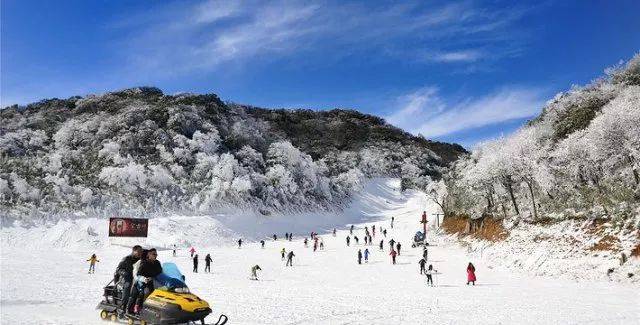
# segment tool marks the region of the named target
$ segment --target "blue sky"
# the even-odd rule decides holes
[[[479,141],[510,133],[539,112],[545,101],[574,84],[584,84],[601,75],[604,69],[630,57],[640,50],[640,1],[392,1],[386,2],[304,1],[268,2],[246,1],[43,1],[3,0],[1,11],[1,98],[3,107],[15,103],[23,104],[46,98],[91,94],[143,85],[157,86],[170,94],[179,92],[216,93],[224,100],[273,108],[351,108],[385,117],[388,121],[413,133],[440,140],[458,142],[468,147]]]

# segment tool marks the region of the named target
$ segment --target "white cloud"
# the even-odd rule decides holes
[[[497,124],[517,119],[532,117],[539,113],[545,102],[543,91],[533,88],[506,88],[479,98],[471,98],[454,103],[448,103],[432,88],[424,88],[413,93],[403,96],[399,99],[400,105],[396,112],[386,118],[389,122],[416,134],[420,133],[426,137],[437,137],[455,133],[461,131]],[[407,102],[406,98],[414,98]]]
[[[454,1],[443,4],[426,4],[418,2],[394,3],[384,8],[359,4],[280,1],[258,3],[252,2],[211,0],[190,5],[168,7],[166,13],[151,12],[154,18],[136,16],[123,26],[129,30],[128,38],[121,50],[136,69],[158,74],[182,73],[197,70],[214,70],[227,63],[242,63],[255,59],[277,59],[321,51],[331,50],[331,57],[338,57],[358,52],[401,56],[423,62],[456,63],[471,63],[485,59],[492,60],[497,58],[485,56],[486,50],[501,54],[500,48],[513,47],[517,42],[511,38],[510,23],[520,16],[512,9],[486,10],[469,1]],[[477,49],[480,41],[483,50]]]

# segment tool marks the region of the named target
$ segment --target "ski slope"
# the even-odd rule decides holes
[[[353,204],[341,213],[276,217],[260,220],[252,216],[177,217],[151,220],[151,232],[147,244],[161,247],[178,243],[181,249],[175,259],[169,250],[159,251],[159,261],[173,261],[180,266],[192,291],[212,305],[213,313],[207,320],[214,323],[219,313],[227,314],[230,324],[567,324],[637,324],[640,314],[640,300],[637,287],[605,282],[577,282],[516,274],[494,267],[489,263],[467,255],[464,250],[430,234],[429,263],[442,274],[436,277],[437,287],[428,287],[418,270],[421,248],[411,248],[412,235],[422,227],[418,222],[421,212],[435,213],[435,208],[418,192],[399,193],[399,180],[379,179],[371,182],[354,200]],[[108,244],[105,220],[64,221],[48,227],[6,227],[2,229],[1,286],[1,324],[103,324],[94,308],[101,298],[102,286],[109,281],[116,264],[130,249]],[[204,270],[204,257],[208,252],[213,256],[212,273],[191,273],[191,261],[187,252],[188,244],[194,244],[200,257],[200,272]],[[364,226],[374,224],[388,230],[384,251],[379,251],[377,244],[383,237],[378,230],[372,246],[363,246]],[[325,244],[325,250],[315,252],[303,246],[302,239],[311,229],[319,232]],[[387,241],[392,238],[403,243],[397,265],[391,265]],[[466,266],[470,261],[477,267],[477,286],[466,286]],[[355,223],[360,244],[347,247],[345,241],[350,223]],[[282,248],[295,253],[294,266],[287,268],[279,256]],[[95,252],[100,260],[95,274],[87,274],[87,258]],[[370,262],[357,265],[357,251],[366,247],[371,251]],[[249,280],[250,267],[257,264],[263,268],[258,281]],[[275,232],[279,235],[279,240],[266,239],[266,247],[262,250],[257,240]],[[289,230],[297,234],[291,243],[280,239]],[[246,241],[240,250],[235,243],[241,235]],[[329,234],[334,225],[339,229],[336,238]],[[392,215],[396,220],[393,230],[388,226]]]

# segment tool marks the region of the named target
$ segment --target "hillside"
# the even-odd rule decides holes
[[[439,177],[444,169],[466,151],[461,146],[435,142],[413,136],[386,123],[383,119],[351,110],[271,110],[223,102],[215,94],[201,95],[188,94],[166,95],[156,88],[142,87],[98,95],[45,100],[24,106],[7,107],[0,112],[0,214],[9,217],[71,215],[109,215],[115,213],[139,214],[202,213],[231,209],[259,211],[263,214],[293,210],[333,209],[342,205],[360,188],[365,178],[384,176],[403,177],[405,188]]]
[[[636,55],[628,63],[607,70],[605,76],[584,87],[573,86],[569,91],[559,94],[547,103],[541,115],[510,136],[483,143],[453,165],[440,182],[429,185],[441,191],[435,196],[450,220],[444,224],[451,233],[462,234],[463,240],[477,247],[491,247],[486,252],[510,265],[523,267],[538,274],[562,275],[574,261],[582,260],[585,269],[595,269],[596,273],[590,276],[607,276],[637,280],[640,267],[640,55]]]

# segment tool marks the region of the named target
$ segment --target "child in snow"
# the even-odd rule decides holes
[[[282,248],[281,253],[281,260],[284,260],[285,258],[286,251],[285,248]]]
[[[364,253],[365,263],[368,263],[368,260],[370,252],[369,252],[368,248],[366,249],[365,249]]]
[[[96,254],[92,254],[92,255],[87,261],[91,262],[90,263],[89,269],[88,273],[91,274],[91,273],[95,273],[95,263],[100,261],[97,258]]]
[[[397,255],[396,251],[392,249],[389,255],[392,257],[392,264],[396,264],[396,255]]]
[[[359,249],[357,253],[357,256],[358,264],[362,264],[362,251]]]
[[[205,258],[205,270],[204,268],[205,273],[210,273],[210,267],[212,260],[212,259],[210,255],[211,254],[207,254]]]
[[[287,255],[287,259],[286,266],[292,266],[292,260],[295,255],[293,252],[294,251],[290,251]]]
[[[195,254],[194,258],[193,256],[193,272],[196,273],[198,272],[198,254]]]
[[[467,270],[467,285],[471,282],[474,286],[476,280],[475,269],[474,265],[470,262],[468,265]]]
[[[251,269],[251,279],[254,280],[258,280],[257,273],[258,270],[262,270],[261,269],[259,265],[254,265]]]
[[[425,274],[427,278],[427,284],[433,286],[433,282],[432,275],[438,272],[436,271],[438,270],[434,270],[432,265],[429,265],[428,269],[425,272]]]

